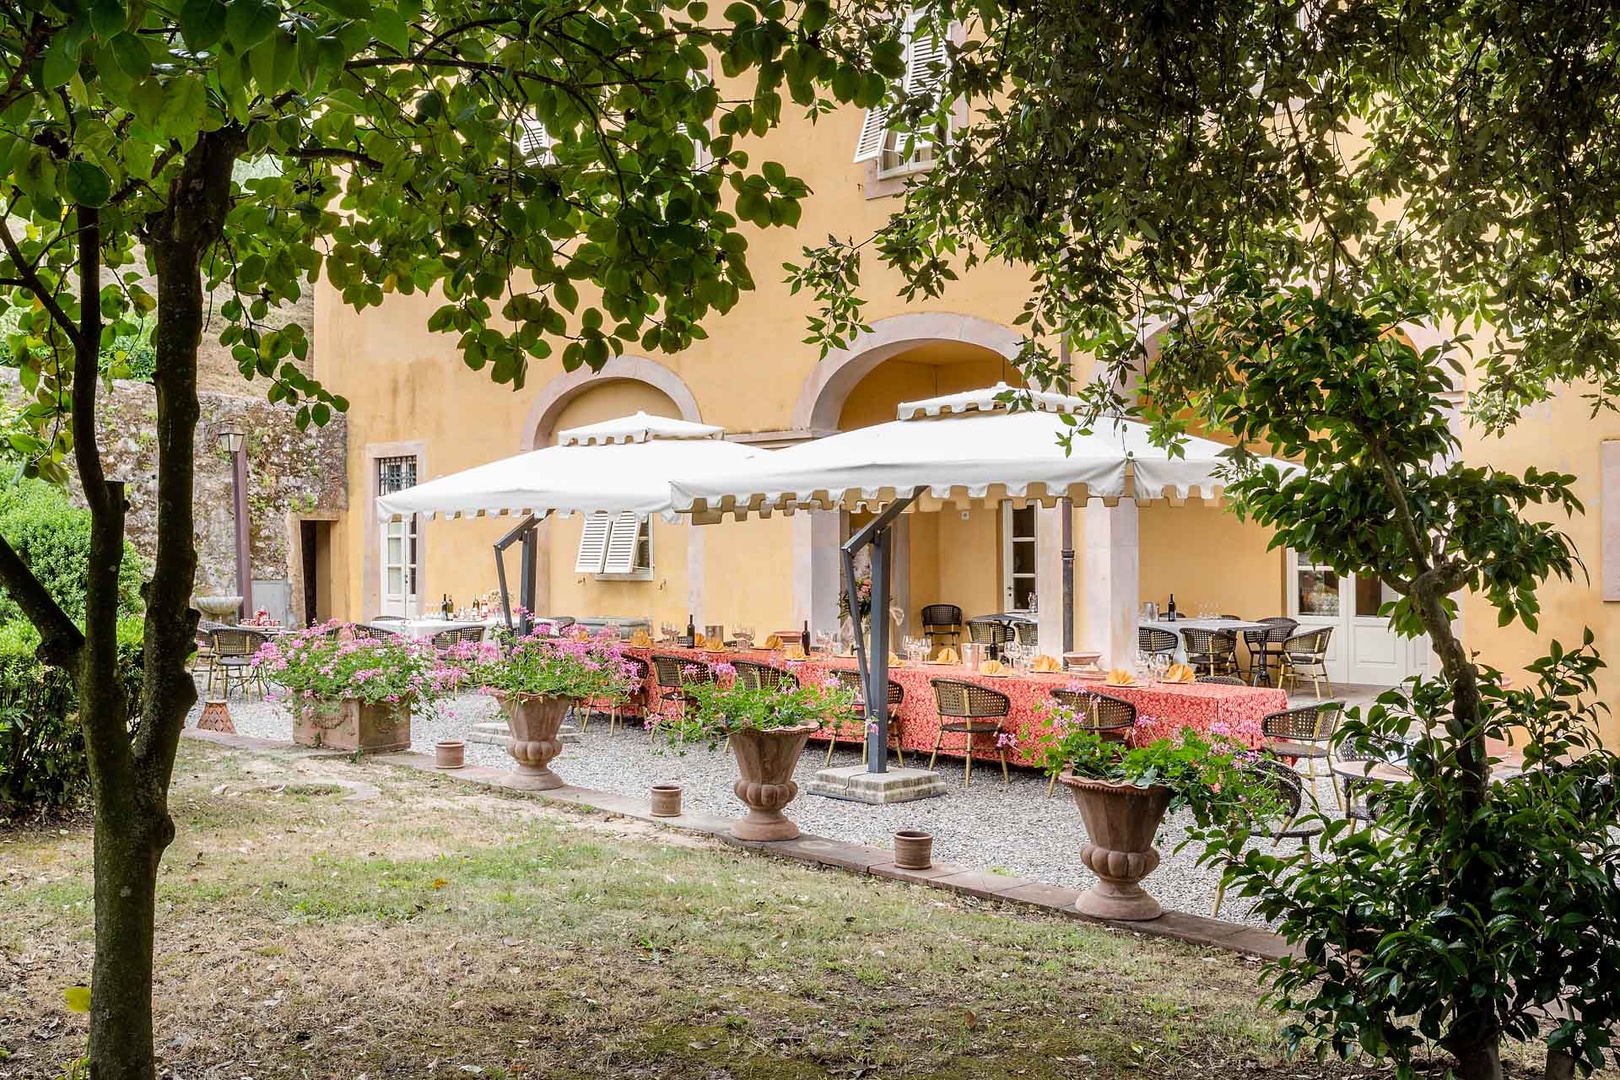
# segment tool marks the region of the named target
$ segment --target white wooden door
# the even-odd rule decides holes
[[[1026,612],[1035,610],[1037,589],[1037,540],[1036,509],[1034,505],[1016,508],[1010,504],[1004,504],[1002,512],[1002,564],[1004,610]]]
[[[1378,610],[1395,596],[1380,581],[1339,574],[1296,553],[1290,553],[1290,615],[1304,627],[1328,626],[1333,629],[1327,654],[1327,670],[1334,683],[1389,686],[1428,670],[1430,650],[1427,638],[1407,639],[1396,634]]]
[[[380,529],[381,569],[380,614],[407,617],[419,614],[418,567],[418,533],[417,519],[414,515],[407,519],[382,522]],[[385,495],[414,486],[416,482],[416,459],[411,456],[378,458],[378,494]]]

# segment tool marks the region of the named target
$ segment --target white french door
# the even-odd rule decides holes
[[[1405,638],[1396,634],[1378,610],[1396,597],[1381,581],[1352,574],[1342,575],[1295,552],[1289,552],[1289,614],[1305,627],[1325,626],[1333,628],[1327,654],[1327,670],[1332,681],[1351,684],[1394,685],[1411,676],[1428,672],[1431,651],[1427,637]]]
[[[1004,611],[1028,612],[1035,610],[1037,589],[1037,565],[1036,507],[1032,505],[1021,507],[1004,504],[1002,511],[1002,565]]]
[[[380,526],[381,569],[380,614],[407,617],[417,614],[419,610],[418,575],[418,532],[417,519],[413,514],[409,519],[383,522]],[[416,459],[412,457],[391,457],[378,459],[378,494],[389,494],[416,485]]]

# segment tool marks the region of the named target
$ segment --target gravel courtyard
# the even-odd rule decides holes
[[[897,828],[925,828],[933,833],[937,859],[1082,888],[1095,880],[1077,858],[1085,834],[1073,802],[1061,787],[1048,799],[1046,776],[1029,770],[1013,770],[1010,784],[1003,784],[995,762],[976,761],[971,787],[961,787],[961,759],[941,757],[938,768],[951,787],[948,796],[887,806],[873,806],[801,794],[786,811],[807,832],[871,846],[889,846]],[[669,780],[682,784],[687,807],[739,817],[745,810],[731,791],[736,769],[728,753],[700,748],[681,754],[668,750],[638,726],[622,727],[609,735],[606,717],[593,720],[579,742],[568,743],[552,767],[571,784],[643,797],[652,784]],[[1213,868],[1199,867],[1193,847],[1178,851],[1188,820],[1173,816],[1161,831],[1159,846],[1165,860],[1145,884],[1167,908],[1208,915],[1219,876]],[[436,740],[465,737],[475,724],[503,720],[493,701],[481,694],[464,694],[441,704],[436,718],[413,718],[413,750],[431,753]],[[237,730],[244,735],[280,740],[291,739],[292,722],[287,710],[273,702],[231,700],[230,709]],[[514,766],[502,747],[486,743],[467,742],[468,762],[502,769]],[[796,773],[802,788],[824,764],[825,743],[811,743]],[[1222,918],[1262,924],[1248,916],[1244,900],[1231,900],[1222,908]],[[859,764],[859,751],[840,748],[833,757],[834,766]],[[1330,800],[1331,792],[1322,781],[1319,798]]]

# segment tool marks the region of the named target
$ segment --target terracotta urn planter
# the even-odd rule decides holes
[[[558,734],[565,717],[574,703],[572,699],[530,694],[508,694],[502,691],[490,691],[505,713],[510,733],[506,749],[518,765],[512,786],[530,790],[550,790],[566,786],[565,781],[549,768],[549,763],[560,754],[562,747]]]
[[[460,740],[443,740],[435,743],[435,767],[441,769],[459,769],[465,766],[465,743]]]
[[[293,742],[299,746],[365,753],[390,752],[408,749],[411,743],[411,708],[409,703],[367,702],[352,698],[336,701],[299,701],[295,707]]]
[[[896,832],[894,836],[894,863],[897,868],[910,870],[924,870],[931,867],[932,834],[926,831],[915,829],[904,829]]]
[[[1098,876],[1100,883],[1078,896],[1075,907],[1083,913],[1100,918],[1135,921],[1151,920],[1163,914],[1161,904],[1138,884],[1160,864],[1160,855],[1153,842],[1170,800],[1170,791],[1162,786],[1142,787],[1080,777],[1065,772],[1058,778],[1071,790],[1089,838],[1079,853],[1084,864]]]
[[[674,783],[659,783],[652,786],[650,790],[650,815],[656,817],[679,817],[682,812],[682,787]]]
[[[737,760],[741,777],[734,785],[734,793],[749,808],[746,816],[731,827],[731,834],[738,839],[753,841],[776,841],[796,839],[800,834],[799,828],[780,811],[797,796],[798,790],[793,774],[809,736],[820,727],[816,724],[805,724],[794,727],[766,730],[744,728],[730,734],[729,744]]]

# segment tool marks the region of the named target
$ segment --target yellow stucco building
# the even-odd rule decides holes
[[[893,419],[899,402],[1019,380],[1011,362],[1020,338],[1011,325],[1027,294],[1027,275],[1006,267],[980,267],[958,282],[943,305],[914,305],[896,298],[899,281],[877,266],[867,266],[868,334],[822,360],[803,340],[812,300],[790,294],[776,268],[799,257],[807,237],[868,235],[885,221],[907,171],[924,166],[884,149],[873,160],[851,161],[864,124],[860,110],[844,110],[776,132],[756,149],[804,179],[811,189],[798,230],[755,230],[749,237],[749,259],[759,286],[680,356],[621,356],[595,374],[534,365],[522,392],[496,385],[458,361],[453,336],[426,332],[432,298],[394,295],[381,307],[355,314],[322,283],[316,297],[317,377],[351,402],[348,423],[348,509],[305,528],[315,616],[353,619],[436,610],[446,593],[460,604],[496,586],[492,545],[513,523],[508,519],[381,522],[372,503],[378,492],[551,444],[562,429],[641,411],[724,426],[730,438],[774,446]],[[1102,608],[1145,599],[1254,618],[1280,614],[1335,627],[1331,667],[1338,680],[1390,684],[1428,665],[1426,646],[1393,638],[1375,613],[1381,598],[1375,584],[1336,580],[1286,551],[1268,551],[1266,531],[1196,501],[1186,504],[1074,510],[1076,648],[1096,647]],[[838,542],[849,533],[848,519],[825,512],[707,526],[651,521],[648,566],[634,574],[607,576],[575,572],[581,518],[554,519],[542,526],[536,608],[545,614],[648,617],[652,622],[750,624],[762,632],[803,623],[829,629],[836,623]],[[1572,642],[1590,625],[1605,652],[1620,654],[1620,584],[1608,587],[1620,555],[1604,563],[1605,514],[1604,440],[1620,437],[1620,417],[1592,417],[1573,391],[1531,413],[1504,439],[1461,430],[1467,460],[1518,470],[1530,464],[1575,473],[1589,514],[1568,524],[1591,578],[1546,586],[1541,632],[1499,628],[1485,604],[1463,599],[1465,640],[1488,661],[1513,671],[1540,652],[1553,636]],[[1059,636],[1060,510],[1010,508],[909,514],[898,536],[896,596],[914,632],[922,605],[952,602],[969,616],[1035,605],[1044,644]],[[1620,457],[1609,469],[1620,483]]]

